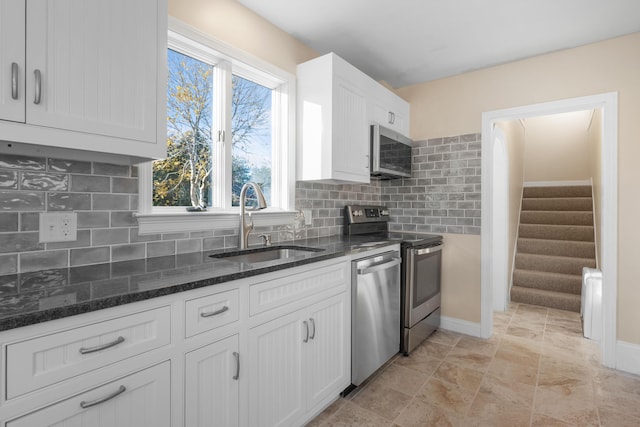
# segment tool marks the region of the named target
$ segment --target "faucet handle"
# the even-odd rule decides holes
[[[259,237],[263,239],[263,245],[266,246],[271,246],[272,244],[271,239],[271,235],[267,234],[262,234],[257,237]]]

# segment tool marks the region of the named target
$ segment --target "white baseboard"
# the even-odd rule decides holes
[[[556,181],[532,181],[524,182],[523,185],[525,187],[541,187],[564,186],[578,186],[591,185],[590,178],[585,180],[578,180]]]
[[[476,337],[481,337],[481,324],[444,316],[441,316],[440,323],[440,328],[445,330],[464,334]]]
[[[616,369],[638,375],[640,375],[640,345],[626,342],[618,340],[616,347]]]

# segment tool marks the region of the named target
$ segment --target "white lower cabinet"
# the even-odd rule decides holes
[[[172,427],[301,426],[330,403],[350,384],[350,265],[345,257],[255,277],[171,295],[0,332],[0,427]]]
[[[7,427],[29,427],[40,426],[56,427],[60,426],[89,427],[155,427],[170,426],[170,362],[163,363],[126,376],[109,383],[59,402],[14,420],[7,423]]]
[[[338,395],[350,383],[350,329],[348,319],[348,294],[344,292],[251,329],[249,335],[250,367],[249,390],[250,426],[284,426],[297,425],[304,421],[315,407]]]
[[[239,426],[239,380],[240,370],[239,339],[238,335],[234,335],[188,353],[185,357],[185,426],[192,427],[228,427]]]

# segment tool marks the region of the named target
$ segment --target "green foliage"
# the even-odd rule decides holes
[[[213,66],[169,49],[168,56],[169,62],[167,124],[167,159],[154,162],[153,169],[154,188],[153,199],[154,206],[207,206],[211,205],[212,179],[214,168],[212,156],[213,90]],[[264,188],[266,197],[270,200],[271,168],[254,166],[247,159],[251,152],[252,144],[270,143],[271,127],[271,89],[234,75],[232,81],[231,119],[233,156],[232,167],[232,205],[237,206],[241,186],[251,180],[257,181]]]

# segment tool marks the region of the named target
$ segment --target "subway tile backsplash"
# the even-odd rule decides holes
[[[139,235],[135,213],[138,206],[138,175],[136,166],[120,165],[64,159],[0,154],[0,275],[71,266],[88,266],[106,262],[237,247],[238,241],[237,229],[205,230],[192,232]],[[343,233],[343,207],[348,204],[382,204],[391,208],[392,230],[479,234],[480,226],[480,134],[416,141],[413,151],[413,175],[411,179],[373,181],[369,184],[337,184],[297,182],[295,209],[309,209],[312,214],[312,225],[305,225],[301,216],[291,225],[256,228],[250,237],[250,244],[257,244],[261,233],[271,234],[273,242],[329,236]],[[47,211],[75,211],[78,215],[78,239],[72,242],[38,243],[39,213]]]
[[[412,178],[408,179],[385,181],[382,188],[382,204],[390,208],[391,228],[396,231],[431,233],[480,234],[481,187],[481,135],[477,133],[452,137],[438,138],[414,142],[413,151]]]

